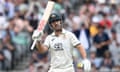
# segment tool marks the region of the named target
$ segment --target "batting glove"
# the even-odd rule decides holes
[[[41,40],[41,38],[43,35],[43,31],[34,30],[32,37],[33,40],[37,40],[37,41]]]
[[[86,72],[90,72],[91,70],[91,63],[88,59],[84,59],[82,62],[84,71]]]

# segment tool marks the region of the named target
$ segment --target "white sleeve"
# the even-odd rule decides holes
[[[75,46],[79,44],[80,44],[80,42],[77,38],[72,32],[71,35],[71,42],[73,46]]]
[[[50,38],[51,37],[47,36],[44,42],[44,45],[48,47],[49,49],[50,45]]]

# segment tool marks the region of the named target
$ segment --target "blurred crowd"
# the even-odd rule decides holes
[[[28,51],[29,51],[29,47],[31,43],[31,34],[34,29],[33,28],[30,24],[30,20],[24,17],[25,14],[27,10],[27,2],[24,2],[27,0],[23,1],[25,0],[0,0],[0,70],[9,70],[14,69],[17,64],[18,66],[18,62],[22,61],[23,57],[26,56]]]
[[[63,26],[65,29],[70,31],[74,33],[84,47],[86,51],[88,56],[87,56],[90,60],[92,64],[92,72],[96,72],[100,71],[101,72],[105,71],[110,72],[110,71],[115,72],[119,72],[120,70],[120,38],[119,40],[120,34],[120,1],[118,0],[56,0],[58,1],[55,5],[53,11],[54,12],[61,14],[63,21]],[[23,60],[21,60],[28,52],[29,54],[29,49],[31,45],[32,41],[31,37],[32,35],[33,29],[34,31],[37,27],[38,23],[41,18],[43,14],[48,0],[0,0],[0,70],[7,70],[14,69],[14,67],[18,64],[16,63]],[[49,68],[49,61],[50,59],[49,52],[42,54],[41,54],[35,49],[32,53],[28,68],[24,71],[29,72],[46,72]],[[73,55],[75,68],[76,72],[82,72],[81,61],[82,59],[76,47],[73,51]],[[47,35],[51,33],[53,31],[52,30],[47,24],[44,31],[43,42]]]

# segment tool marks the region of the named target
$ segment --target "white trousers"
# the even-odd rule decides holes
[[[55,69],[49,68],[51,69],[47,72],[75,72],[74,68],[72,67],[64,69]]]

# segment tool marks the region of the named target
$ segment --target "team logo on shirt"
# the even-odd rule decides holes
[[[63,50],[63,44],[61,43],[55,43],[54,45],[55,51],[58,51]]]
[[[54,41],[56,39],[54,38],[50,41]]]

